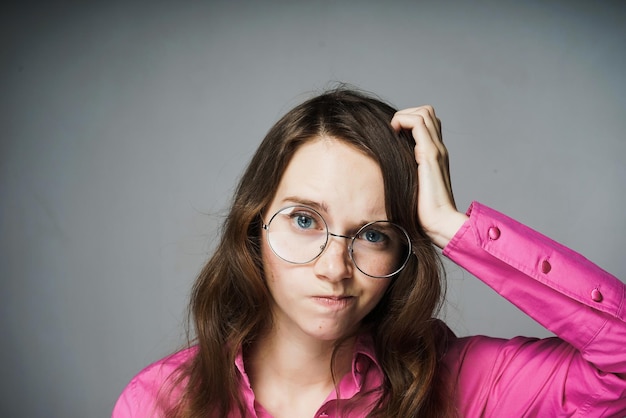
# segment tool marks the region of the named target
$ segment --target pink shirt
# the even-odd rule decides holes
[[[536,339],[519,337],[509,340],[478,336],[461,338],[453,337],[444,361],[455,383],[455,401],[460,417],[626,417],[626,285],[578,254],[521,224],[475,201],[467,213],[471,216],[443,251],[446,256],[473,274],[558,336],[558,338]],[[113,412],[113,418],[146,417],[160,416],[154,402],[160,388],[171,372],[194,355],[195,348],[190,348],[163,359],[149,366],[132,379],[120,396]],[[338,383],[341,399],[348,399],[359,392],[377,388],[382,381],[382,374],[370,339],[365,336],[356,341],[351,372]],[[247,405],[250,417],[266,418],[270,416],[254,398],[240,353],[235,364],[242,376],[241,395]],[[335,417],[336,392],[332,391],[314,417]],[[351,415],[361,417],[366,416],[370,399]]]

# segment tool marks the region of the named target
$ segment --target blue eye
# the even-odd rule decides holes
[[[382,233],[378,231],[374,230],[367,230],[362,233],[362,238],[371,243],[378,243],[386,240],[387,237]]]
[[[296,218],[297,225],[301,228],[305,229],[309,229],[313,226],[314,222],[312,218],[304,215],[297,215]]]

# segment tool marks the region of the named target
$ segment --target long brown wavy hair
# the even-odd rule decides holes
[[[245,409],[239,394],[241,376],[235,366],[235,358],[240,349],[248,347],[271,325],[271,297],[265,282],[260,253],[261,215],[271,202],[283,173],[296,150],[304,143],[320,137],[330,137],[344,142],[367,154],[380,165],[384,182],[386,211],[389,219],[403,226],[410,235],[415,253],[404,270],[394,277],[381,301],[363,320],[359,331],[372,334],[377,356],[384,373],[384,382],[379,391],[380,397],[369,417],[446,417],[452,415],[452,400],[441,373],[439,361],[443,353],[440,323],[434,319],[441,305],[443,277],[440,258],[420,225],[417,215],[417,167],[414,157],[414,142],[409,132],[394,132],[389,123],[396,110],[374,96],[342,87],[322,94],[297,106],[280,119],[269,131],[254,155],[239,183],[216,250],[199,275],[193,287],[190,305],[190,321],[196,332],[197,354],[171,378],[171,386],[182,388],[182,395],[171,403],[165,415],[171,418],[245,416]]]

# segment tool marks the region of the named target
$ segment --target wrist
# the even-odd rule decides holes
[[[467,220],[469,217],[463,213],[456,211],[437,223],[436,227],[430,229],[426,229],[426,233],[434,244],[438,247],[442,249],[446,246]]]

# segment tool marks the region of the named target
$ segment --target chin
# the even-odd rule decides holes
[[[309,326],[305,331],[308,335],[321,341],[335,341],[340,339],[346,336],[351,334],[357,327],[338,327],[337,324],[319,324],[313,328]]]

